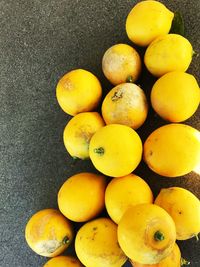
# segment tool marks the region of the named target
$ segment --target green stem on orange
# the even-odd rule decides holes
[[[166,238],[165,237],[162,232],[158,231],[156,232],[155,232],[154,236],[154,240],[157,241],[162,241]]]
[[[199,55],[199,53],[195,52],[197,51],[192,50],[192,57],[198,57]]]
[[[199,237],[197,233],[195,236],[196,238],[197,243],[199,241]]]
[[[98,147],[100,148],[96,148],[94,149],[94,153],[95,153],[101,156],[103,155],[105,151],[103,147]]]
[[[191,265],[189,264],[191,263],[183,258],[181,258],[181,266],[186,265]]]
[[[68,244],[70,242],[70,238],[67,236],[65,236],[62,241],[63,244]]]
[[[133,81],[133,77],[130,75],[129,75],[126,80],[126,82],[131,83],[135,82]]]

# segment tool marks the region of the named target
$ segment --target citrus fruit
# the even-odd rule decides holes
[[[71,119],[66,126],[64,130],[63,136],[64,144],[67,150],[71,156],[76,158],[85,159],[89,157],[89,142],[93,134],[105,124],[99,113],[95,112],[84,112],[78,114]]]
[[[181,253],[179,248],[177,244],[175,242],[175,244],[172,251],[168,256],[158,263],[156,264],[142,264],[134,262],[131,262],[132,266],[135,267],[181,267]]]
[[[174,14],[167,8],[161,3],[157,1],[142,1],[137,3],[130,12],[127,18],[126,23],[126,31],[128,36],[131,41],[140,46],[146,46],[150,44],[154,39],[161,35],[166,34],[170,31]]]
[[[176,237],[176,232],[175,225],[172,218],[170,216],[165,210],[156,205],[152,204],[140,204],[135,206],[131,207],[125,212],[120,221],[118,225],[118,239],[120,246],[124,252],[132,261],[137,262],[144,264],[154,264],[158,263],[172,252],[175,243]]]
[[[177,238],[179,240],[185,240],[193,237],[198,235],[200,231],[200,202],[198,198],[190,191],[180,187],[172,187],[168,188],[162,189],[155,200],[155,203],[164,209],[170,214],[174,221],[176,226]]]
[[[117,237],[117,226],[110,219],[106,218],[99,218],[89,222],[83,225],[79,230],[76,236],[75,243],[75,250],[77,255],[79,259],[85,266],[96,267],[121,267],[125,262],[127,258],[126,257],[121,249],[118,244]]]
[[[145,53],[144,60],[146,66],[150,73],[155,76],[159,77],[169,72],[176,71],[180,71],[185,72],[188,68],[192,60],[193,53],[193,49],[191,43],[187,39],[180,35],[176,34],[167,34],[158,37],[149,45]]]
[[[49,257],[54,257],[60,254],[68,247],[71,242],[73,238],[73,233],[71,224],[58,210],[52,209],[45,209],[36,213],[31,217],[26,226],[25,233],[25,237],[28,244],[31,249],[36,253],[42,256]]]
[[[197,82],[194,76],[190,74],[182,72],[174,71],[176,72],[171,72],[164,75],[159,79],[157,80],[152,89],[151,94],[151,102],[154,109],[162,118],[171,122],[181,122],[189,118],[194,114],[197,109],[199,105],[200,99],[200,90]]]
[[[143,203],[152,203],[153,201],[153,195],[151,190],[147,183],[141,178],[138,176],[134,174],[129,174],[129,175],[122,177],[118,177],[111,180],[106,189],[105,198],[105,203],[107,211],[112,220],[116,223],[120,223],[119,222],[122,216],[129,207],[132,206]]]
[[[152,133],[148,137],[144,144],[144,159],[150,169],[159,174],[163,176],[171,177],[175,177],[185,175],[195,169],[199,165],[200,159],[200,132],[194,128],[188,125],[184,124],[173,123],[161,127],[157,129]]]
[[[79,261],[79,260],[71,256],[59,256],[54,258],[53,258],[48,261],[43,267],[83,267],[83,266]]]
[[[139,55],[137,51],[132,47],[126,44],[116,44],[108,49],[105,53],[102,60],[102,67],[104,74],[109,81],[113,84],[116,85],[122,83],[124,83],[128,81],[133,82],[137,80],[141,72],[141,60]]]
[[[59,104],[63,111],[73,116],[81,112],[91,111],[96,108],[101,98],[102,92],[101,84],[95,75],[90,72],[83,69],[75,69],[65,74],[59,81],[56,88],[56,94],[57,100]]]
[[[67,179],[60,189],[58,195],[58,205],[60,210],[64,216],[73,221],[79,222],[83,222],[91,219],[100,213],[104,207],[104,200],[106,185],[106,180],[104,176],[91,173],[79,173]]]
[[[143,124],[147,117],[148,110],[148,106],[146,97],[144,91],[138,86],[134,84],[130,83],[124,83],[119,85],[118,85],[111,90],[106,96],[103,102],[102,107],[102,114],[106,124],[121,124],[129,126],[135,129],[139,128]]]
[[[124,176],[131,173],[138,165],[140,163],[142,155],[142,143],[140,138],[138,134],[134,130],[129,127],[124,125],[114,124],[110,124],[99,129],[92,137],[89,146],[89,154],[92,162],[97,170],[108,176],[117,177]]]

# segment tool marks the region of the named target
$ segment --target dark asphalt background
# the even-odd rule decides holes
[[[103,76],[101,68],[101,61],[104,51],[115,43],[124,42],[130,44],[125,32],[125,19],[132,6],[138,1],[124,0],[21,0],[0,0],[0,116],[0,168],[1,172],[0,195],[0,267],[39,267],[45,263],[46,259],[34,254],[25,243],[24,236],[24,228],[30,216],[39,210],[50,207],[57,208],[56,198],[58,190],[67,177],[82,171],[95,171],[90,161],[73,161],[64,148],[62,140],[62,134],[64,127],[70,118],[58,106],[55,96],[55,89],[58,79],[66,72],[75,68],[84,68],[91,71],[99,77],[102,83],[105,95],[112,87]],[[200,1],[194,0],[163,1],[173,11],[180,11],[184,18],[186,29],[185,36],[191,41],[196,52],[200,53]],[[153,189],[155,197],[161,188],[176,185],[189,189],[200,198],[200,177],[193,173],[181,178],[173,179],[162,178],[150,171],[142,162],[136,172],[148,182]],[[188,241],[178,242],[181,248],[183,257],[191,261],[191,267],[200,267],[200,245],[193,239]],[[143,140],[157,127],[166,123],[160,119],[151,110],[147,121],[139,131]],[[138,82],[148,95],[154,79],[145,73]],[[195,55],[189,71],[198,78],[200,74],[199,57]],[[199,111],[186,123],[200,130]]]

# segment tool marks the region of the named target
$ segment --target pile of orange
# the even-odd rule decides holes
[[[194,76],[185,72],[188,68],[192,60],[193,51],[192,46],[187,39],[177,33],[169,34],[174,17],[174,13],[158,1],[140,1],[133,8],[126,19],[126,31],[129,38],[134,44],[147,47],[144,58],[144,62],[150,73],[158,78],[152,88],[151,95],[151,104],[156,113],[168,123],[152,132],[143,144],[137,131],[140,126],[144,124],[148,114],[149,105],[144,91],[135,83],[142,72],[142,60],[135,48],[126,44],[115,44],[106,51],[102,60],[102,69],[105,76],[114,86],[102,101],[101,114],[96,111],[101,101],[102,93],[102,86],[97,77],[89,71],[81,69],[75,69],[65,74],[58,82],[56,92],[58,102],[64,112],[73,116],[66,126],[63,134],[64,144],[68,152],[72,157],[82,159],[90,159],[99,173],[78,173],[67,179],[58,192],[58,204],[59,210],[51,209],[42,210],[33,215],[27,223],[25,234],[27,243],[37,254],[47,257],[53,257],[44,265],[51,267],[78,267],[82,266],[91,267],[120,267],[129,259],[134,267],[148,266],[171,267],[179,267],[187,262],[182,259],[176,240],[186,240],[198,235],[200,231],[200,201],[192,192],[180,187],[163,188],[155,199],[149,185],[140,177],[133,173],[143,158],[150,169],[161,176],[170,177],[182,176],[200,167],[200,131],[182,122],[192,116],[197,110],[200,99],[200,92],[198,84]],[[74,235],[77,258],[70,256],[60,256],[73,241]],[[84,223],[75,235],[72,222],[80,222]],[[98,217],[105,207],[109,217]]]

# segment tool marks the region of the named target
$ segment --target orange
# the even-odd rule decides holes
[[[156,205],[152,204],[140,204],[131,207],[125,212],[120,221],[118,225],[118,239],[120,246],[124,252],[132,261],[137,262],[144,264],[154,264],[158,263],[166,257],[172,252],[175,243],[176,237],[176,230],[174,222],[170,215],[166,211],[160,207]]]
[[[157,38],[150,44],[146,50],[144,58],[144,62],[146,66],[150,73],[157,77],[160,77],[165,74],[169,72],[176,71],[180,71],[185,72],[188,68],[192,60],[193,53],[193,49],[191,43],[187,39],[180,35],[176,34],[165,34],[167,35],[162,35]]]
[[[177,71],[173,72],[170,72],[164,75],[159,79],[156,82],[153,86],[151,93],[151,102],[154,109],[162,118],[171,122],[180,122],[186,120],[192,116],[198,108],[200,100],[200,90],[197,81],[193,75],[182,72]]]
[[[190,191],[180,187],[172,187],[168,188],[162,189],[155,200],[155,204],[158,205],[167,211],[173,219],[175,223],[176,227],[177,237],[178,240],[186,240],[198,235],[200,232],[200,202],[198,198]]]
[[[104,74],[107,78],[112,84],[116,85],[127,82],[135,82],[138,78],[141,72],[141,70],[142,66],[140,57],[137,51],[132,47],[126,44],[116,44],[109,48],[105,53],[102,60],[102,67]]]
[[[146,46],[150,44],[154,39],[161,35],[166,34],[170,31],[171,26],[174,15],[166,6],[158,1],[152,1],[149,0],[145,1],[141,1],[135,5],[128,15],[126,22],[126,31],[129,38],[132,42],[140,46]]]
[[[89,146],[89,154],[92,161],[97,170],[98,170],[104,174],[113,177],[117,177],[124,176],[129,174],[137,167],[141,160],[142,154],[142,143],[140,138],[138,134],[134,130],[129,127],[124,125],[114,124],[110,124],[103,127],[96,132],[92,137]]]
[[[79,260],[71,256],[59,256],[54,258],[53,258],[48,261],[43,267],[83,267],[83,265],[78,261]]]
[[[157,129],[152,133],[148,137],[144,144],[144,159],[150,169],[159,174],[163,176],[170,177],[175,177],[185,175],[190,172],[194,170],[199,164],[200,160],[200,132],[196,129],[188,125],[184,124],[173,123],[161,127]]]
[[[65,216],[69,219],[73,221],[79,222],[83,222],[92,219],[100,213],[104,207],[104,200],[106,184],[106,180],[104,176],[91,173],[79,173],[67,179],[60,189],[58,195],[58,205],[60,210],[63,214]]]
[[[108,213],[112,220],[116,223],[118,223],[125,212],[130,206],[132,206],[143,203],[152,203],[153,201],[153,195],[151,190],[147,183],[141,178],[138,176],[134,174],[129,174],[129,175],[122,177],[115,178],[111,180],[106,189],[105,198],[106,210],[107,208]]]
[[[73,238],[73,232],[71,224],[58,210],[52,209],[44,209],[34,214],[29,220],[26,226],[25,233],[25,237],[28,244],[31,249],[36,253],[42,256],[49,257],[54,257],[60,254],[68,247],[71,242]]]
[[[158,263],[156,264],[142,264],[134,262],[131,262],[132,266],[135,267],[181,267],[181,253],[179,248],[177,244],[175,243],[174,247],[172,251],[168,256]]]
[[[75,250],[77,255],[79,259],[85,266],[94,267],[120,267],[124,264],[127,259],[123,252],[119,246],[117,239],[117,228],[116,224],[107,218],[99,218],[89,222],[83,225],[79,230],[76,236],[75,243]]]
[[[99,113],[95,112],[84,112],[78,114],[71,119],[66,126],[64,130],[63,136],[64,144],[67,150],[72,157],[83,159],[87,159],[89,156],[89,142],[93,134],[99,129],[105,125],[105,124]]]
[[[102,114],[106,124],[121,124],[126,125],[135,129],[139,128],[143,124],[147,117],[148,109],[148,105],[146,97],[144,91],[140,87],[135,84],[129,83],[123,83],[113,88],[106,96],[103,102],[102,107]]]
[[[83,69],[75,69],[65,74],[59,81],[56,88],[56,94],[57,100],[59,104],[63,111],[73,116],[81,112],[90,111],[94,110],[97,106],[101,98],[102,92],[101,84],[95,75],[90,72]]]

